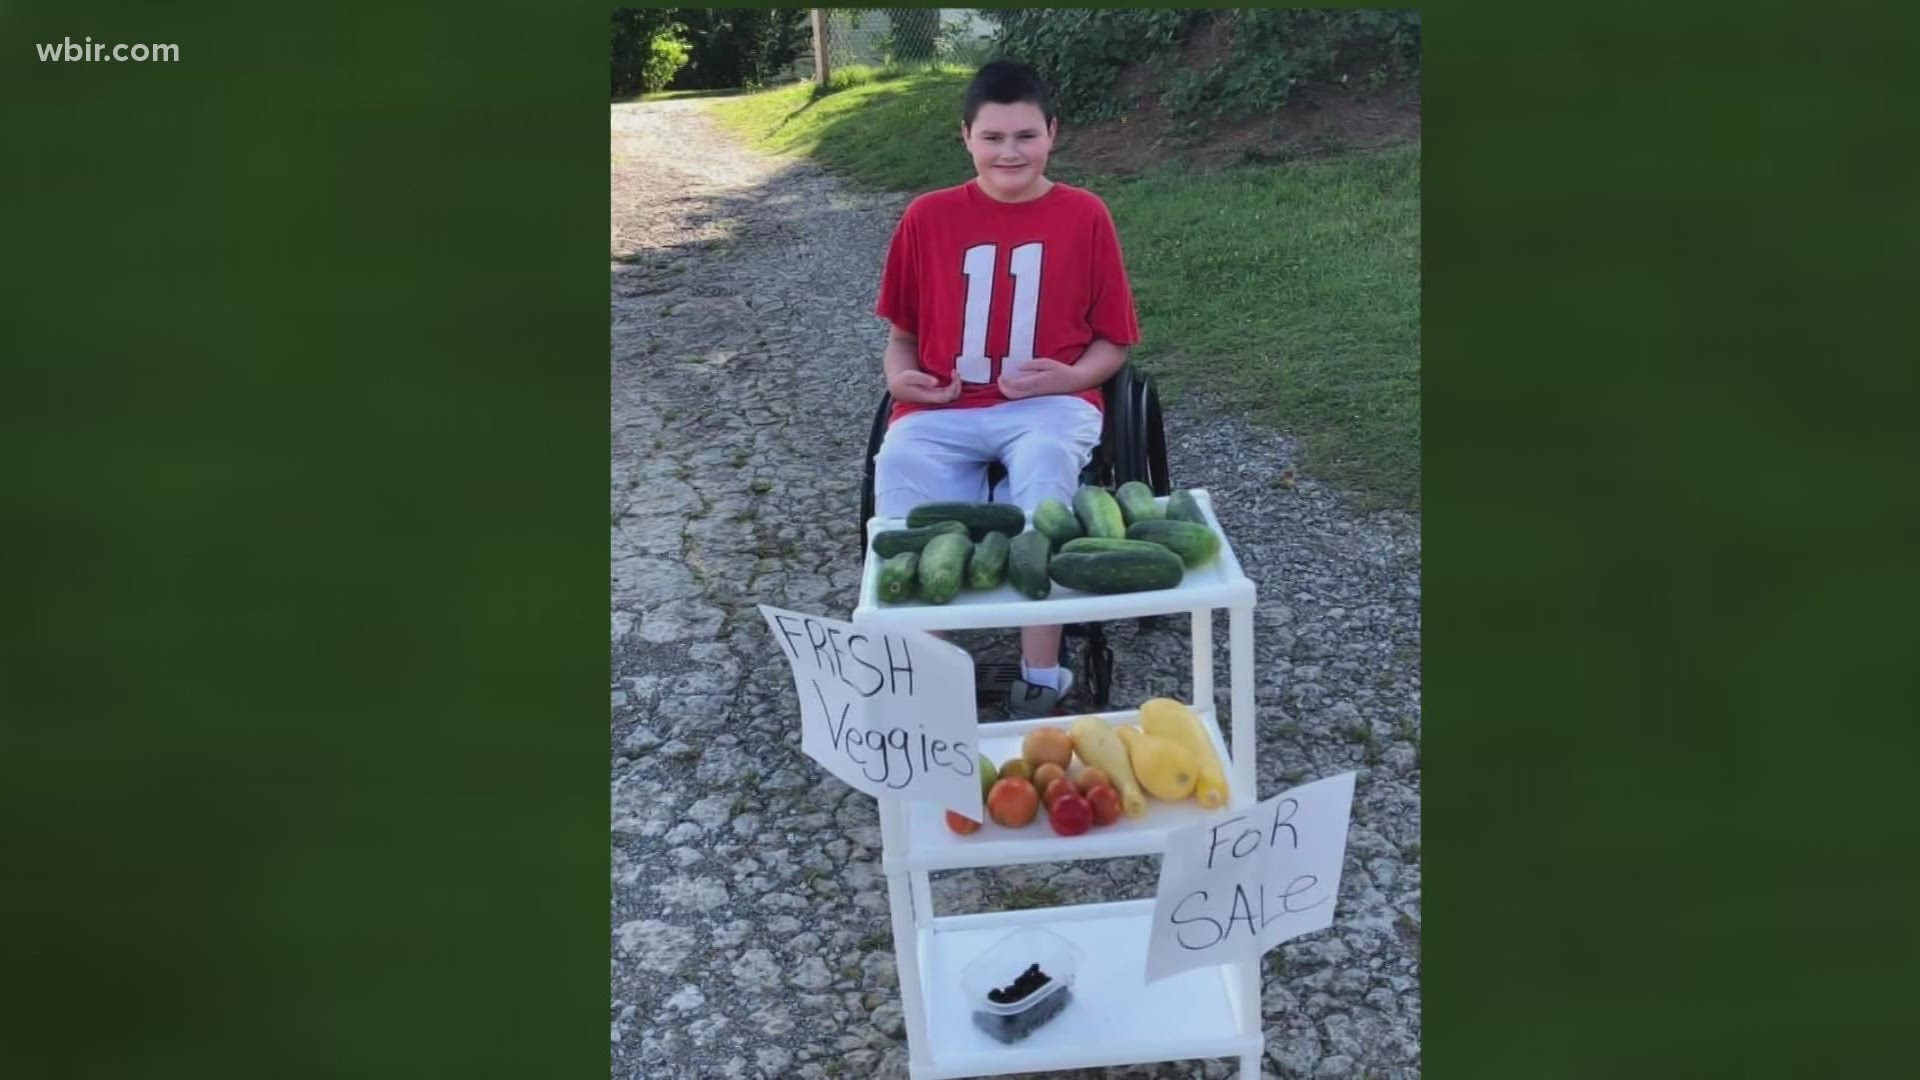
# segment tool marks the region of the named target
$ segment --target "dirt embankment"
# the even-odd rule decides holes
[[[1241,164],[1278,162],[1365,151],[1420,138],[1420,88],[1417,76],[1374,87],[1366,76],[1380,57],[1360,55],[1349,58],[1333,78],[1294,86],[1284,107],[1268,112],[1207,118],[1176,114],[1161,106],[1153,64],[1139,62],[1120,74],[1113,91],[1116,98],[1134,103],[1126,117],[1080,127],[1064,123],[1057,151],[1066,161],[1094,173],[1128,175],[1157,165],[1178,162],[1206,171]],[[1230,61],[1230,22],[1213,22],[1184,43],[1175,67],[1200,70]]]

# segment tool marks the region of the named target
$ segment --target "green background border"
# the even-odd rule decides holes
[[[1888,127],[1910,128],[1913,67],[1893,61],[1914,19],[1795,5],[1707,10],[1443,5],[1425,8],[1424,448],[1425,484],[1424,1062],[1431,1077],[1860,1076],[1893,1049],[1893,1020],[1911,999],[1910,865],[1895,806],[1913,786],[1880,721],[1913,712],[1898,684],[1912,666],[1913,546],[1909,402],[1894,394],[1893,358],[1912,356],[1911,336],[1889,326],[1912,276],[1914,149]]]
[[[0,11],[0,137],[8,259],[0,446],[18,479],[1,509],[7,546],[0,812],[9,839],[0,1070],[10,1075],[602,1075],[605,970],[604,611],[606,23],[599,5],[490,3],[443,9],[33,4]],[[1910,714],[1913,512],[1909,298],[1916,234],[1911,17],[1865,7],[1686,10],[1449,5],[1425,7],[1426,710],[1425,1076],[1854,1075],[1879,1059],[1913,996],[1908,756],[1879,721]],[[68,36],[181,44],[173,66],[37,64],[30,43]]]
[[[0,1074],[11,1076],[596,1076],[605,1075],[607,535],[606,14],[598,5],[495,2],[455,5],[9,4],[0,17],[0,137],[7,240],[5,458],[28,476],[4,501],[9,633],[0,753],[6,845]],[[179,44],[176,64],[39,63],[30,45],[63,38]]]

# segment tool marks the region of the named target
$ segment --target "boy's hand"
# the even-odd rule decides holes
[[[1071,366],[1049,358],[1032,358],[1020,364],[1004,366],[998,385],[1002,394],[1010,400],[1029,397],[1073,392],[1071,381]]]
[[[955,376],[946,386],[942,386],[937,378],[923,370],[909,370],[898,373],[888,379],[888,390],[895,401],[918,404],[937,405],[951,402],[959,396],[963,388],[961,380]]]

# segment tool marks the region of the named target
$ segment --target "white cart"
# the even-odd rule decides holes
[[[1238,1056],[1243,1080],[1259,1080],[1263,1044],[1259,960],[1188,971],[1147,985],[1144,975],[1153,899],[937,917],[928,876],[934,870],[1163,854],[1166,833],[1216,816],[1193,803],[1150,803],[1150,813],[1072,837],[1056,836],[1041,818],[1022,830],[986,823],[973,835],[959,836],[946,827],[942,810],[929,803],[881,799],[878,807],[911,1075],[916,1080]],[[1194,492],[1210,524],[1222,538],[1222,556],[1209,566],[1188,572],[1176,589],[1099,597],[1055,586],[1046,601],[1028,601],[1006,584],[992,591],[963,592],[948,605],[884,605],[876,599],[878,560],[869,552],[853,622],[896,630],[961,630],[1106,621],[1185,612],[1191,614],[1193,701],[1228,769],[1231,810],[1256,803],[1252,622],[1256,593],[1221,530],[1205,491]],[[1022,1041],[1004,1045],[974,1026],[961,983],[965,966],[1015,929],[1040,925],[1079,946],[1082,957],[1071,1006]],[[1214,705],[1212,610],[1229,610],[1231,754],[1226,751]],[[981,752],[997,763],[1018,755],[1025,732],[1042,725],[1064,726],[1062,717],[981,725]],[[1113,724],[1138,723],[1137,709],[1100,714]],[[877,518],[868,523],[868,536],[904,522]]]

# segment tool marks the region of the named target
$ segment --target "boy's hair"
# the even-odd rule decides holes
[[[967,87],[963,103],[963,123],[970,128],[982,106],[987,103],[1009,104],[1032,103],[1040,109],[1046,122],[1051,123],[1055,117],[1048,86],[1035,68],[1023,62],[1012,60],[995,60],[982,65]]]

